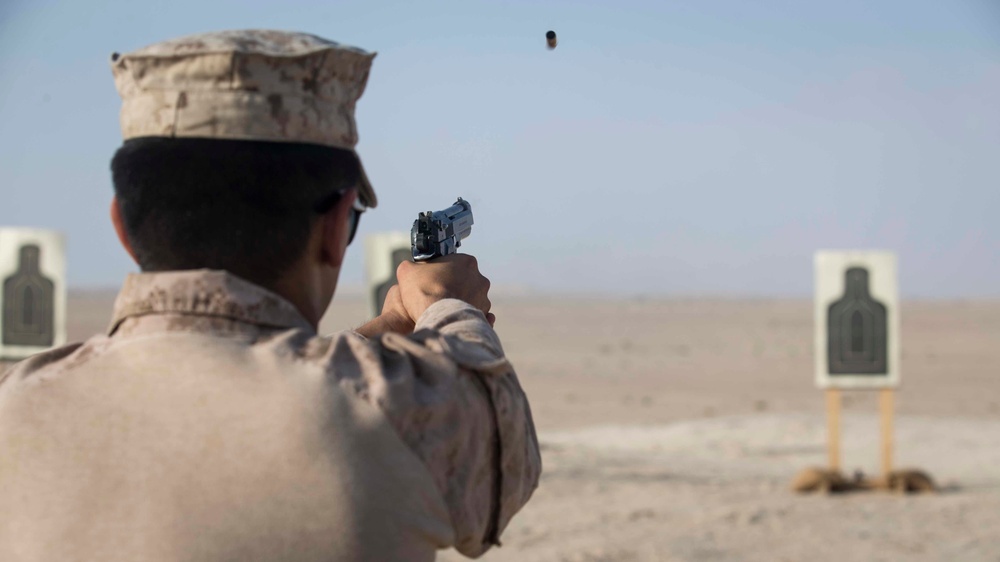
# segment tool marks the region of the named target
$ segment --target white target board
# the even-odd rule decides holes
[[[897,270],[896,256],[892,252],[876,251],[819,251],[815,255],[815,382],[821,388],[872,389],[897,387],[900,381],[900,339]]]
[[[23,228],[0,228],[0,360],[20,360],[39,352],[66,344],[66,271],[64,238],[60,233],[47,230]]]
[[[402,231],[373,233],[365,238],[365,254],[366,296],[372,316],[378,316],[381,312],[385,297],[390,287],[397,283],[396,274],[396,269],[401,262],[411,259],[412,255],[410,233]]]

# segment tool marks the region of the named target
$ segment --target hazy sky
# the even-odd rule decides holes
[[[899,253],[901,294],[911,297],[999,297],[1000,288],[1000,0],[682,1],[607,1],[407,2],[2,0],[0,9],[0,224],[61,229],[68,237],[70,286],[115,286],[134,267],[118,246],[106,215],[112,191],[107,163],[121,141],[109,55],[177,36],[214,30],[256,27],[307,31],[379,53],[359,109],[360,152],[380,198],[380,207],[364,216],[359,234],[409,228],[418,211],[446,207],[459,195],[473,203],[477,225],[464,249],[475,254],[494,284],[554,291],[634,294],[806,296],[812,292],[812,253],[818,248],[880,248]],[[362,280],[361,243],[351,249],[343,283],[358,286]],[[559,47],[550,53],[543,44],[547,29],[558,31]]]

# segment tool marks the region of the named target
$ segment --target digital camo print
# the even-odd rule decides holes
[[[153,274],[134,274],[127,277],[115,303],[109,334],[115,334],[123,322],[130,318],[174,314],[179,315],[175,322],[195,321],[200,316],[221,318],[243,322],[256,326],[279,328],[297,328],[311,330],[310,325],[291,303],[277,295],[224,271],[210,270],[161,272]]]
[[[120,118],[123,139],[152,136],[216,138],[314,143],[353,151],[358,141],[355,107],[365,88],[375,54],[308,34],[266,30],[242,30],[210,33],[179,38],[152,45],[124,55],[112,54],[111,66],[117,89],[123,100]],[[376,206],[377,200],[370,182],[362,169],[361,201],[368,207]]]
[[[378,523],[356,522],[357,528],[379,536],[365,543],[386,550],[348,558],[352,560],[431,560],[435,549],[452,546],[467,556],[478,556],[498,542],[501,533],[537,487],[542,464],[528,401],[496,335],[481,312],[460,300],[446,299],[432,305],[418,321],[413,335],[388,334],[370,341],[352,331],[323,337],[282,297],[221,270],[130,274],[118,298],[108,334],[34,356],[0,376],[0,448],[35,442],[28,430],[53,436],[51,449],[78,447],[84,459],[61,467],[62,452],[46,458],[27,448],[7,479],[23,483],[0,492],[0,501],[22,501],[20,525],[47,533],[46,518],[33,516],[46,494],[65,502],[66,490],[96,490],[80,503],[117,533],[135,522],[95,507],[108,498],[99,486],[75,480],[111,470],[125,478],[155,469],[162,477],[138,487],[142,497],[120,499],[140,506],[151,493],[172,496],[175,485],[185,489],[194,462],[202,479],[226,483],[173,501],[244,505],[247,481],[287,482],[277,500],[238,513],[260,513],[262,529],[288,524],[292,529],[314,529],[318,537],[342,542],[340,548],[361,548],[344,542],[353,522],[368,512]],[[86,546],[69,537],[52,545],[85,558]],[[184,508],[193,529],[217,520],[212,511],[199,521],[196,508]],[[212,543],[213,533],[192,534],[206,552],[234,543]],[[121,559],[168,560],[160,557],[122,550]],[[381,424],[394,436],[388,441],[369,436]],[[265,540],[247,523],[243,541]],[[281,551],[269,559],[310,560]],[[143,430],[156,416],[159,411],[164,423]],[[169,509],[154,516],[174,521]],[[318,518],[313,511],[325,509],[328,519]],[[321,489],[345,490],[323,497]],[[155,439],[157,447],[143,448],[148,439]],[[233,522],[238,514],[221,508]],[[344,439],[357,442],[337,448]],[[140,412],[130,419],[121,412]],[[162,544],[177,546],[173,537]]]

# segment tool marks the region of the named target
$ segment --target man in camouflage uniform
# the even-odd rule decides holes
[[[373,55],[310,35],[265,31],[211,33],[162,43],[111,60],[122,103],[121,123],[125,142],[112,164],[116,195],[110,214],[123,244],[144,270],[126,279],[107,334],[37,355],[13,367],[0,381],[0,560],[202,561],[249,560],[318,561],[433,561],[437,549],[452,547],[473,558],[488,550],[537,485],[541,464],[527,400],[492,328],[487,282],[470,255],[454,255],[424,264],[403,263],[382,315],[354,332],[318,336],[317,324],[332,297],[344,254],[363,208],[376,206],[375,194],[356,156],[355,103],[364,89]]]

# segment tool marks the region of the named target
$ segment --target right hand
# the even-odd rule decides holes
[[[400,297],[403,307],[414,324],[429,306],[442,299],[453,298],[461,300],[481,310],[492,327],[496,317],[490,312],[491,304],[488,295],[490,281],[479,272],[476,258],[468,254],[451,254],[425,262],[416,262],[404,261],[397,267],[397,277]]]

